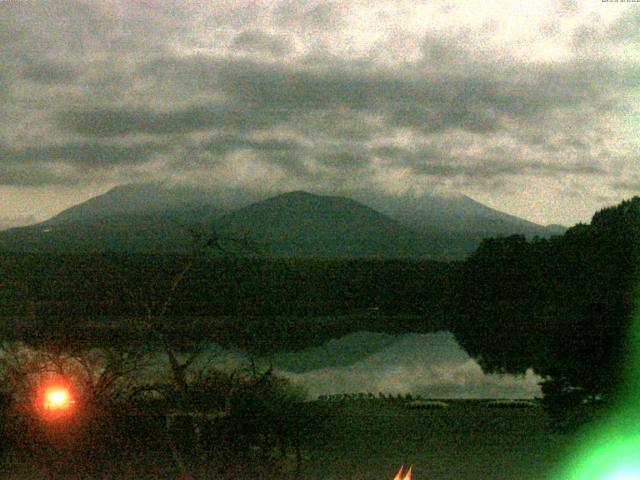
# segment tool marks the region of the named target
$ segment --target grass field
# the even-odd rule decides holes
[[[479,401],[449,401],[449,408],[423,411],[410,411],[402,404],[373,401],[347,403],[330,407],[328,431],[313,439],[313,446],[305,459],[302,478],[309,480],[391,480],[400,465],[413,464],[413,480],[541,480],[549,478],[553,469],[568,451],[573,438],[551,432],[546,416],[540,408],[489,408]]]

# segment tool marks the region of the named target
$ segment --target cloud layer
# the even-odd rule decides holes
[[[420,193],[442,188],[462,191],[496,206],[508,203],[511,211],[531,218],[570,222],[603,204],[638,192],[638,182],[628,180],[637,174],[637,138],[639,61],[634,45],[640,44],[638,9],[602,4],[585,6],[577,3],[542,1],[515,9],[512,2],[428,2],[390,1],[349,3],[324,1],[153,2],[113,0],[98,2],[64,0],[52,2],[1,2],[0,93],[4,108],[0,116],[0,189],[19,186],[50,188],[62,185],[103,187],[131,180],[165,180],[272,192],[300,188],[345,194],[366,190],[383,194]]]

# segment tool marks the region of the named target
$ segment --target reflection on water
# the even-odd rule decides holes
[[[358,332],[328,342],[320,347],[309,348],[298,352],[282,352],[266,358],[251,358],[243,351],[226,349],[214,344],[208,345],[194,364],[192,370],[197,371],[207,367],[228,370],[235,370],[251,364],[260,371],[273,366],[276,373],[303,387],[311,399],[324,394],[357,393],[413,394],[429,398],[532,398],[540,395],[539,378],[530,371],[523,378],[510,375],[485,375],[479,366],[457,343],[450,332],[393,335],[368,332]],[[155,382],[170,379],[166,359],[161,351],[148,355],[143,368],[137,370],[137,381],[143,383]]]
[[[406,334],[395,336],[380,333],[358,332],[329,342],[322,346],[295,352],[280,353],[257,361],[264,365],[272,364],[277,372],[303,386],[311,398],[324,394],[349,393],[359,392],[410,393],[433,398],[532,398],[540,395],[539,378],[530,371],[523,378],[510,375],[485,375],[479,366],[457,343],[450,332],[441,332],[426,334]],[[202,360],[215,353],[215,364],[225,368],[237,368],[250,359],[242,352],[225,350],[212,346]]]

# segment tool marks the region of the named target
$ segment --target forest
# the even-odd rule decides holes
[[[449,305],[454,313],[451,326],[458,341],[481,365],[485,371],[522,373],[530,367],[544,378],[542,391],[552,416],[560,427],[570,427],[574,421],[582,421],[586,418],[573,418],[576,406],[611,402],[624,387],[622,382],[632,359],[631,341],[634,311],[639,296],[638,284],[640,269],[640,196],[597,212],[589,225],[578,224],[561,236],[528,241],[522,236],[488,239],[465,261],[452,290]]]
[[[325,341],[357,330],[398,331],[432,331],[446,327],[446,305],[450,284],[459,265],[436,262],[396,261],[330,261],[249,259],[237,258],[215,259],[204,257],[198,259],[180,284],[167,310],[167,328],[177,329],[176,335],[186,337],[195,329],[198,336],[209,333],[212,339],[227,344],[252,348],[248,335],[272,335],[270,348],[274,350],[296,349],[321,344]],[[4,273],[0,296],[0,319],[6,336],[42,330],[50,337],[62,332],[70,336],[106,337],[107,342],[134,334],[147,306],[163,302],[176,276],[189,260],[187,256],[97,253],[92,255],[72,256],[23,255],[7,254],[0,256],[0,265]]]

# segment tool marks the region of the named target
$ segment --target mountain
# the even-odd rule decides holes
[[[192,244],[190,229],[207,221],[219,214],[214,208],[202,207],[198,209],[182,211],[173,211],[132,214],[128,213],[94,218],[88,220],[65,222],[52,219],[33,226],[15,228],[0,232],[0,250],[17,252],[84,253],[100,251],[176,253],[187,252]]]
[[[450,234],[455,236],[460,235],[476,238],[483,238],[500,235],[524,234],[528,237],[538,236],[547,237],[564,233],[567,229],[560,225],[542,226],[509,214],[488,207],[464,195],[458,194],[448,194],[444,195],[426,194],[419,196],[406,195],[393,197],[370,196],[365,194],[361,197],[363,202],[383,213],[418,231],[429,232],[437,231]]]
[[[221,205],[234,205],[233,200],[223,200],[211,192],[183,186],[173,186],[156,183],[118,185],[107,192],[67,209],[47,220],[35,225],[0,231],[0,249],[21,252],[82,253],[96,251],[157,252],[187,252],[192,244],[190,229],[197,225],[208,225],[226,211]]]
[[[265,254],[284,258],[423,258],[444,259],[461,258],[475,249],[483,237],[516,233],[545,236],[551,233],[549,229],[487,207],[465,196],[426,196],[415,198],[367,197],[364,202],[345,197],[316,195],[301,191],[285,193],[252,204],[249,197],[237,192],[232,195],[158,184],[142,184],[121,186],[64,211],[42,223],[0,232],[0,249],[21,252],[55,252],[60,253],[102,251],[152,252],[187,252],[191,245],[190,229],[197,224],[205,229],[214,227],[221,234],[252,239]]]
[[[144,184],[129,184],[115,187],[104,194],[92,198],[82,203],[65,210],[45,222],[46,225],[59,225],[63,224],[87,222],[110,217],[125,216],[140,216],[162,214],[168,212],[185,212],[214,204],[215,200],[209,192],[187,187],[169,186],[156,183],[148,183]]]
[[[218,222],[219,229],[231,236],[246,236],[261,245],[264,250],[277,257],[304,258],[365,258],[446,257],[445,244],[438,243],[438,236],[422,234],[414,231],[385,215],[349,198],[334,196],[322,196],[298,191],[279,195],[234,211],[223,216]]]
[[[562,225],[558,224],[549,224],[544,227],[546,234],[545,236],[552,236],[561,235],[565,233],[568,229],[568,228]]]

